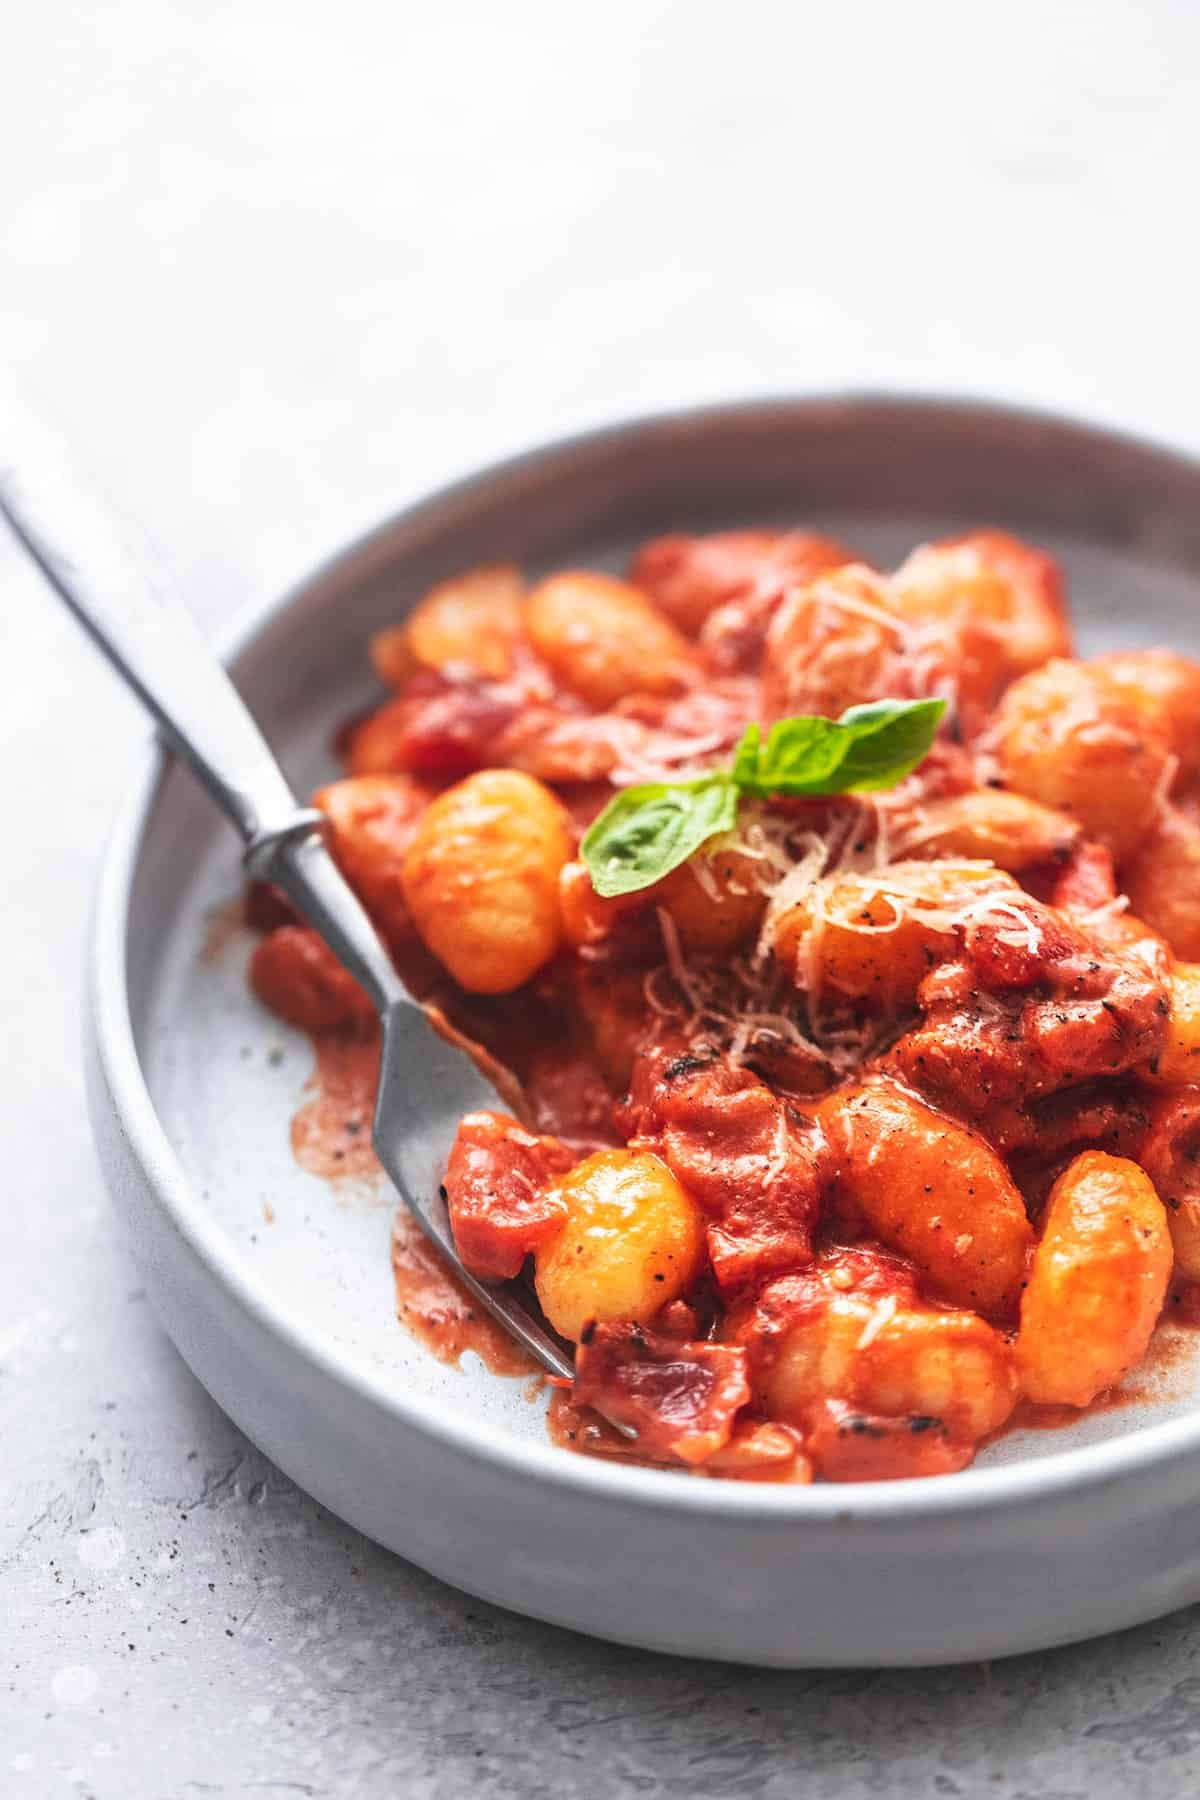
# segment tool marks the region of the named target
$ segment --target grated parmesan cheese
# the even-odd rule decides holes
[[[1165,806],[1179,770],[1179,756],[1172,754],[1167,757],[1159,778],[1151,795],[1149,804],[1152,816],[1158,814]]]
[[[893,1318],[897,1309],[897,1300],[895,1295],[887,1295],[873,1310],[858,1340],[856,1348],[860,1351],[866,1349]]]
[[[1043,944],[1036,913],[1011,878],[984,859],[911,860],[893,853],[913,846],[911,826],[919,826],[919,802],[906,798],[903,830],[895,835],[890,816],[895,809],[878,796],[844,796],[823,803],[824,822],[821,830],[807,817],[761,804],[746,808],[740,823],[688,864],[701,887],[715,900],[720,894],[712,863],[723,852],[736,853],[747,882],[767,899],[762,925],[753,952],[714,963],[702,958],[690,964],[670,913],[658,911],[666,961],[644,977],[644,992],[649,1010],[672,1021],[694,1046],[723,1054],[738,1065],[769,1054],[797,1053],[839,1076],[851,1072],[893,1040],[905,1022],[894,1017],[862,1019],[851,1001],[825,991],[823,945],[829,928],[886,938],[915,917],[925,930],[949,939],[961,929],[986,923],[997,929],[999,940],[1036,956]],[[800,908],[806,917],[789,967],[776,958],[776,944],[782,920]]]

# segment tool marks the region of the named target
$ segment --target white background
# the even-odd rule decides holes
[[[144,524],[206,626],[282,586],[339,541],[446,476],[552,433],[660,405],[783,390],[878,385],[1024,398],[1197,444],[1198,9],[1190,0],[909,4],[489,4],[279,0],[44,0],[7,11],[0,54],[0,357],[78,440],[111,496]],[[1189,1615],[1094,1648],[951,1677],[758,1677],[614,1653],[476,1607],[354,1540],[274,1476],[200,1394],[150,1319],[102,1198],[80,1109],[77,974],[91,871],[141,724],[7,543],[0,543],[0,728],[4,757],[0,908],[4,1010],[0,1227],[0,1624],[13,1670],[0,1695],[0,1792],[168,1796],[272,1787],[312,1794],[792,1795],[809,1775],[825,1794],[1186,1795],[1200,1782],[1196,1629]]]

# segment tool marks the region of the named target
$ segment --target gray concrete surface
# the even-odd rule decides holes
[[[392,505],[449,474],[538,436],[655,404],[848,381],[1001,392],[1200,442],[1195,365],[1196,10],[1185,0],[1043,5],[624,5],[314,5],[280,0],[60,0],[8,20],[0,70],[0,353],[75,430],[116,499],[145,521],[190,602],[211,627]],[[0,960],[5,1008],[0,1116],[6,1166],[0,1232],[0,1795],[166,1800],[195,1795],[713,1797],[995,1796],[999,1800],[1190,1797],[1200,1785],[1200,1624],[1194,1612],[1086,1647],[985,1668],[915,1674],[782,1675],[685,1664],[588,1643],[468,1601],[355,1537],[270,1469],[194,1384],[151,1315],[108,1212],[88,1140],[77,1061],[79,969],[91,871],[142,728],[125,701],[6,545],[0,546],[0,736],[4,753]]]

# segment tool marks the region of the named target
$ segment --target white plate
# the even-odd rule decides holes
[[[391,1200],[381,1191],[336,1192],[295,1165],[288,1132],[312,1063],[308,1042],[263,1013],[245,989],[246,934],[211,933],[212,916],[240,889],[236,843],[197,788],[154,753],[117,830],[99,889],[92,963],[89,1069],[94,1124],[107,1176],[165,1326],[202,1382],[257,1444],[332,1511],[450,1582],[516,1610],[638,1645],[769,1665],[897,1664],[985,1658],[1078,1638],[1138,1621],[1200,1598],[1200,1393],[1186,1358],[1136,1402],[1058,1431],[1011,1435],[960,1474],[925,1482],[777,1489],[604,1464],[553,1447],[525,1382],[438,1364],[396,1323],[388,1252]],[[1078,425],[971,404],[846,398],[755,404],[643,421],[533,453],[424,502],[344,554],[242,628],[227,649],[235,676],[299,791],[331,773],[330,728],[374,695],[364,644],[437,578],[482,559],[514,558],[532,569],[568,561],[617,567],[635,540],[665,529],[777,519],[810,522],[887,561],[924,536],[988,522],[1024,531],[1065,558],[1085,648],[1162,640],[1200,654],[1200,466],[1181,457]]]

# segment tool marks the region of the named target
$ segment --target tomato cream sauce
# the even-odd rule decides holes
[[[246,901],[239,893],[233,898],[213,907],[207,914],[201,960],[206,963],[219,961],[234,943],[240,941],[246,925]]]
[[[365,1037],[337,1032],[315,1034],[312,1039],[315,1063],[307,1088],[308,1096],[292,1121],[291,1142],[295,1158],[306,1171],[334,1182],[372,1179],[383,1173],[371,1145],[371,1122],[379,1068],[379,1041],[377,1033]]]
[[[304,1102],[292,1121],[291,1142],[297,1162],[309,1172],[333,1183],[373,1180],[384,1173],[371,1146],[371,1123],[379,1073],[379,1039],[375,1032],[365,1037],[342,1032],[313,1033],[314,1066]],[[455,1365],[466,1351],[474,1351],[493,1374],[514,1376],[538,1374],[535,1364],[479,1306],[448,1269],[405,1211],[397,1214],[392,1240],[392,1263],[398,1319],[437,1360]]]
[[[650,1467],[657,1466],[637,1454],[636,1445],[590,1409],[580,1407],[575,1404],[568,1389],[556,1387],[552,1390],[547,1411],[547,1425],[551,1441],[560,1447],[579,1453],[596,1455]]]
[[[465,1287],[458,1282],[406,1212],[398,1213],[392,1236],[392,1258],[397,1314],[401,1322],[436,1359],[447,1364],[457,1364],[465,1352],[474,1351],[493,1375],[536,1375],[537,1369],[531,1358],[478,1305]]]
[[[379,1073],[379,1037],[330,1032],[313,1034],[314,1066],[305,1100],[292,1122],[293,1152],[302,1168],[334,1183],[373,1179],[383,1173],[370,1143],[371,1119]],[[537,1376],[536,1365],[474,1301],[405,1213],[398,1213],[391,1243],[397,1318],[438,1361],[455,1366],[466,1352],[474,1352],[492,1374]],[[523,1059],[527,1098],[540,1128],[592,1143],[610,1139],[605,1113],[611,1099],[590,1062],[562,1047]],[[1200,1284],[1175,1286],[1142,1366],[1124,1384],[1100,1396],[1084,1411],[1094,1414],[1184,1397],[1192,1377],[1200,1318]],[[551,1442],[574,1452],[652,1466],[624,1436],[589,1409],[576,1406],[568,1390],[552,1387],[546,1419]],[[1085,1415],[1075,1408],[1022,1402],[1000,1432],[1065,1429]],[[544,1385],[537,1381],[528,1398],[539,1400]],[[772,1479],[765,1469],[754,1478]]]

